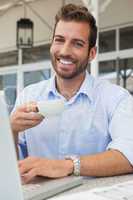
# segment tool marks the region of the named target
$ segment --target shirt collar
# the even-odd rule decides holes
[[[92,89],[94,82],[94,77],[93,77],[86,71],[85,79],[84,80],[79,90],[76,95],[77,96],[81,94],[83,94],[87,95],[87,96],[92,102]],[[48,97],[50,98],[52,96],[60,97],[61,96],[58,92],[56,88],[55,81],[55,75],[53,76],[49,79],[49,85],[47,87],[46,92]]]
[[[80,94],[84,94],[92,101],[93,100],[92,93],[92,89],[94,82],[94,77],[92,76],[86,71],[85,79],[84,80],[78,92],[77,91],[77,96]]]
[[[55,75],[53,76],[49,79],[49,83],[46,89],[46,93],[48,97],[55,96],[59,95],[58,94],[55,84]]]

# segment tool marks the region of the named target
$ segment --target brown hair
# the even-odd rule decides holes
[[[68,4],[62,7],[61,8],[58,12],[55,17],[55,21],[54,32],[55,34],[55,31],[57,24],[60,20],[67,21],[85,22],[87,22],[89,24],[90,28],[90,35],[88,39],[89,43],[89,47],[91,48],[95,46],[96,45],[97,33],[97,28],[95,19],[92,15],[88,10],[86,7],[72,4]]]

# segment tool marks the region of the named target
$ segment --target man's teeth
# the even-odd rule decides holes
[[[60,59],[60,63],[68,65],[70,64],[74,64],[72,63],[74,62],[66,60],[62,59]]]

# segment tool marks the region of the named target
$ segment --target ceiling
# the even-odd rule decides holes
[[[0,14],[1,14],[5,11],[15,6],[19,6],[22,5],[23,1],[21,0],[0,0]],[[23,2],[28,3],[30,3],[38,0],[26,0]]]
[[[16,21],[25,16],[31,19],[34,23],[34,45],[47,44],[49,43],[51,39],[54,22],[54,17],[58,10],[63,4],[72,3],[79,4],[83,4],[87,5],[91,8],[90,4],[96,2],[93,0],[0,0],[0,52],[10,51],[16,49]],[[126,24],[133,23],[133,0],[97,0],[99,4],[99,25],[100,29],[105,29],[105,28],[117,26],[122,24]],[[23,3],[23,2],[25,3],[25,8]]]
[[[34,23],[34,45],[38,46],[38,45],[42,44],[46,44],[50,42],[52,36],[52,32],[54,24],[54,17],[56,14],[59,8],[65,3],[65,4],[73,2],[74,3],[79,4],[83,4],[82,0],[52,0],[0,0],[0,25],[3,29],[0,29],[0,52],[9,51],[15,49],[16,49],[16,22],[21,18],[26,17],[31,19]]]

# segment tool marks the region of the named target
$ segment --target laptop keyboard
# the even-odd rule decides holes
[[[47,179],[49,178],[43,179],[45,178],[39,179],[29,184],[23,185],[22,186],[24,197],[25,200],[36,200],[45,199],[56,194],[68,189],[70,189],[76,186],[78,186],[82,184],[82,177],[75,177],[69,176],[71,177],[67,177],[58,179]]]
[[[24,193],[31,192],[32,192],[39,189],[41,186],[40,184],[25,184],[27,185],[22,185],[22,188]]]
[[[44,190],[44,184],[40,184],[36,183],[38,184],[33,183],[35,184],[30,184],[22,185],[22,187],[24,198],[26,200],[36,199],[36,196],[40,195]]]
[[[22,189],[25,197],[25,194],[27,197],[27,194],[33,193],[37,191],[42,189],[42,187],[43,189],[46,182],[50,182],[51,181],[47,178],[45,178],[45,179],[40,177],[39,179],[39,177],[37,178],[31,182],[32,183],[22,185]]]

